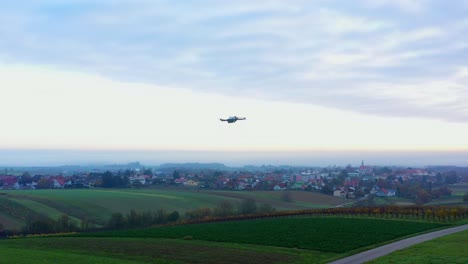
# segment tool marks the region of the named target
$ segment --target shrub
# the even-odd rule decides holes
[[[463,201],[466,201],[464,202],[468,201],[468,193],[465,193],[463,197]]]

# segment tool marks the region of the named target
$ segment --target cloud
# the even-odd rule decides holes
[[[1,130],[0,149],[12,149],[153,150],[260,151],[297,151],[408,150],[465,150],[468,145],[468,125],[444,122],[439,120],[424,120],[408,117],[404,118],[384,117],[377,115],[362,114],[304,103],[290,103],[283,100],[271,101],[261,100],[259,96],[239,97],[196,92],[186,89],[129,82],[114,81],[99,75],[59,70],[46,66],[0,65],[0,97],[4,99],[0,105],[0,118],[7,129]],[[400,100],[398,91],[394,93],[376,85],[381,90],[370,90],[362,89],[359,93],[365,96],[361,103],[355,94],[353,102],[355,108],[375,111],[375,105],[383,104],[387,111],[399,112],[409,107],[403,104],[392,105],[393,100]],[[437,111],[456,110],[436,106],[459,97],[454,93],[445,98],[439,95],[443,92],[429,86],[428,101],[418,101],[419,94],[410,94],[411,101],[415,101],[424,108],[429,107]],[[227,124],[218,120],[231,115],[247,116],[247,121],[232,124]],[[466,76],[466,69],[462,67],[454,77],[463,81]],[[374,102],[369,102],[368,95],[376,91]],[[351,101],[340,99],[347,108]],[[333,93],[332,97],[345,98],[350,95],[343,94],[339,97]],[[433,100],[433,96],[440,96],[441,100]],[[321,98],[329,101],[329,95]]]
[[[408,13],[417,13],[422,11],[427,8],[430,2],[429,0],[363,0],[364,4],[369,7],[376,8],[380,8],[393,7],[398,8],[398,9]]]
[[[20,2],[12,2],[5,6],[0,17],[0,58],[1,62],[46,65],[56,68],[102,75],[117,81],[143,83],[166,87],[233,96],[242,96],[301,103],[306,103],[358,112],[390,116],[411,116],[465,122],[468,118],[466,105],[463,101],[467,94],[465,80],[455,77],[467,67],[468,28],[465,17],[455,10],[465,8],[452,2],[449,15],[442,16],[432,1],[362,1],[362,5],[347,5],[340,1],[261,1],[246,1],[224,2],[207,0],[194,2],[152,1],[69,1],[65,2],[48,0],[25,5]],[[409,19],[413,14],[422,14],[416,19]]]

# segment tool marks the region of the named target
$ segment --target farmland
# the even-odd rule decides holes
[[[444,224],[408,221],[357,218],[321,217],[288,217],[267,219],[171,226],[134,230],[77,234],[72,236],[13,239],[0,241],[0,254],[11,257],[17,263],[29,263],[24,259],[51,259],[57,254],[55,264],[78,260],[78,255],[84,257],[77,262],[108,263],[146,263],[150,262],[167,263],[323,263],[383,243],[409,235],[445,226]],[[18,254],[24,257],[19,259]]]
[[[466,193],[468,193],[468,182],[462,182],[460,183],[449,185],[449,188],[453,191],[453,195],[461,196]]]
[[[221,200],[236,203],[249,197],[259,204],[267,203],[277,208],[278,212],[253,215],[238,215],[219,219],[213,216],[192,221],[182,219],[174,224],[142,229],[133,229],[63,235],[56,237],[38,237],[0,240],[0,255],[10,263],[30,263],[32,258],[37,263],[67,263],[71,261],[91,263],[279,263],[323,263],[414,234],[445,227],[466,220],[466,210],[453,208],[405,207],[367,207],[322,209],[349,202],[343,199],[310,192],[291,192],[288,201],[283,198],[284,192],[201,191],[185,189],[75,189],[63,190],[2,191],[0,197],[0,219],[6,226],[26,221],[28,217],[41,218],[55,218],[65,214],[69,215],[71,220],[77,222],[87,218],[103,225],[114,212],[127,213],[131,210],[143,211],[163,209],[167,211],[176,210],[182,213],[198,208],[215,208]]]
[[[340,253],[384,242],[408,235],[444,226],[443,224],[435,223],[402,221],[349,218],[317,217],[296,217],[294,218],[279,218],[258,220],[200,224],[173,226],[136,230],[106,232],[91,234],[91,236],[112,237],[157,238],[171,238],[175,239],[189,237],[199,240],[263,245],[306,249],[319,251]],[[339,246],[335,242],[340,241]]]
[[[120,238],[32,238],[7,241],[0,241],[0,255],[8,254],[15,263],[31,263],[31,259],[40,259],[47,258],[50,262],[46,261],[42,263],[70,263],[70,261],[77,261],[77,263],[205,263],[210,264],[233,263],[275,263],[279,262],[286,263],[301,261],[303,255],[309,255],[315,252],[309,252],[293,249],[223,243],[166,239],[142,239]],[[320,258],[328,258],[331,254],[318,253]],[[20,257],[16,254],[25,254]]]
[[[331,207],[348,201],[343,199],[310,192],[291,192],[291,201],[282,201],[280,192],[261,192],[199,191],[192,190],[142,189],[74,189],[70,190],[56,190],[2,191],[0,197],[0,208],[2,212],[6,212],[4,207],[8,204],[10,214],[0,214],[0,219],[6,228],[16,228],[25,222],[24,216],[33,214],[55,219],[62,214],[68,214],[75,222],[86,218],[99,225],[104,224],[114,212],[127,213],[133,209],[138,211],[163,209],[168,211],[177,210],[181,213],[200,207],[214,207],[221,201],[225,200],[236,202],[246,198],[253,198],[258,204],[267,203],[279,210],[287,210]]]

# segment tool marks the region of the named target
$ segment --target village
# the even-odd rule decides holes
[[[356,167],[349,165],[345,167],[333,166],[322,168],[290,167],[277,167],[273,166],[233,170],[219,170],[207,168],[174,167],[148,168],[141,166],[124,169],[100,171],[96,169],[89,171],[81,171],[66,175],[62,173],[55,174],[36,174],[32,175],[26,171],[19,175],[0,174],[0,190],[92,188],[187,188],[201,190],[205,189],[243,191],[313,191],[344,198],[357,199],[364,197],[370,194],[380,197],[392,197],[396,196],[414,199],[421,203],[427,202],[442,195],[450,195],[451,191],[446,185],[468,180],[468,174],[447,168],[409,168],[369,166],[362,161],[361,165]]]

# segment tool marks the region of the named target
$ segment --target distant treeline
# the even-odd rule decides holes
[[[263,205],[257,208],[255,201],[251,199],[247,199],[236,205],[228,201],[222,201],[213,209],[204,207],[188,211],[182,216],[178,211],[168,212],[162,209],[152,212],[151,211],[139,212],[132,210],[128,214],[114,213],[109,219],[106,225],[100,228],[90,226],[88,222],[83,221],[79,227],[66,215],[62,215],[58,220],[42,219],[28,222],[20,234],[35,234],[58,233],[80,231],[116,230],[134,228],[141,228],[162,225],[173,225],[231,221],[260,219],[276,217],[319,216],[326,217],[330,216],[345,217],[370,217],[390,219],[399,219],[418,220],[434,222],[450,223],[456,221],[468,219],[468,208],[462,207],[436,206],[404,206],[359,207],[343,208],[313,209],[286,211],[277,211],[269,205]],[[12,232],[2,231],[0,225],[0,236],[18,234],[18,232]]]
[[[48,218],[40,214],[34,215],[29,214],[30,212],[23,206],[11,202],[6,208],[11,208],[13,213],[18,216],[22,213],[24,214],[22,218],[26,220],[26,224],[21,231],[4,230],[0,222],[0,236],[4,236],[10,234],[40,234],[85,231],[109,230],[135,228],[140,228],[158,225],[162,225],[186,221],[194,221],[206,219],[219,218],[238,215],[242,215],[272,213],[277,210],[269,204],[263,204],[257,205],[257,202],[251,198],[247,198],[238,202],[234,202],[226,200],[220,201],[215,208],[203,207],[187,211],[182,215],[177,211],[168,212],[162,209],[154,211],[144,211],[140,212],[133,210],[126,214],[118,212],[112,214],[107,222],[98,228],[95,222],[84,218],[78,225],[69,215],[64,214],[56,220]],[[9,201],[3,199],[4,203]]]
[[[140,227],[146,227],[156,225],[161,225],[186,221],[194,221],[233,216],[255,214],[260,214],[273,213],[277,210],[268,204],[261,204],[259,207],[253,198],[248,198],[236,203],[226,200],[219,202],[215,208],[203,207],[187,211],[182,217],[178,211],[174,211],[170,213],[162,209],[160,209],[155,212],[148,211],[142,212],[138,212],[132,209],[129,214],[124,215],[120,213],[113,213],[106,225],[105,229],[120,229]]]

